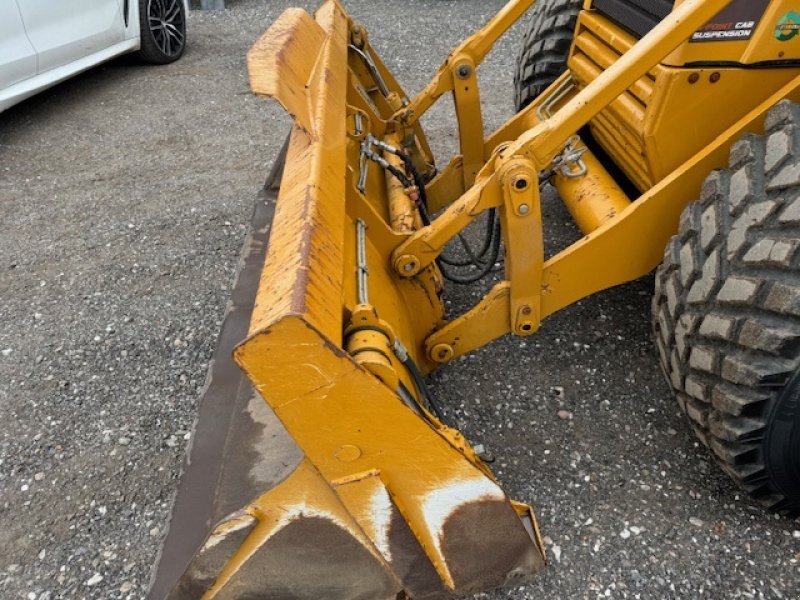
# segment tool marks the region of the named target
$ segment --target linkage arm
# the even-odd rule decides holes
[[[536,174],[549,168],[555,156],[562,151],[569,138],[728,4],[730,0],[686,0],[628,52],[576,95],[551,117],[526,132],[508,146],[498,149],[480,173],[474,186],[432,223],[415,233],[396,250],[393,257],[395,270],[402,276],[411,277],[435,260],[448,242],[487,209],[501,206],[507,258],[506,282],[492,291],[476,309],[456,319],[429,338],[428,348],[432,359],[445,363],[454,356],[468,352],[509,331],[527,336],[538,328],[541,317],[541,287],[543,264],[541,248],[541,221]],[[429,107],[441,85],[439,76],[415,101],[417,109]],[[516,189],[511,169],[523,168],[534,191]],[[504,10],[507,19],[514,10],[527,8],[527,2],[511,2]],[[521,213],[519,200],[527,197],[527,208]],[[501,25],[490,23],[486,29],[493,32]],[[490,318],[496,321],[491,324],[484,322]]]
[[[504,200],[496,176],[493,172],[489,177],[481,179],[458,200],[449,206],[432,224],[420,229],[394,251],[392,260],[396,272],[404,277],[413,277],[436,260],[446,244],[486,210],[499,207]]]
[[[497,40],[522,16],[535,0],[512,0],[499,11],[484,27],[468,38],[451,53],[438,70],[432,81],[404,108],[399,111],[395,118],[408,125],[415,123],[435,102],[443,94],[454,89],[453,66],[461,59],[467,59],[471,64],[473,69],[480,65]]]

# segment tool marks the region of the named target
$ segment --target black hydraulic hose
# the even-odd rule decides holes
[[[469,259],[464,260],[452,259],[443,255],[438,258],[436,262],[445,278],[455,283],[465,285],[477,282],[492,272],[499,256],[501,240],[501,233],[495,209],[490,209],[488,218],[487,229],[481,250],[476,254],[464,236],[460,232],[458,237]],[[422,223],[426,226],[430,225],[431,221],[428,211],[428,202],[426,189],[424,181],[410,156],[388,144],[373,139],[373,145],[399,157],[403,162],[412,179],[391,164],[383,158],[370,150],[363,150],[366,157],[375,162],[392,174],[404,187],[409,188],[413,185],[417,188],[419,196],[418,207]],[[461,267],[475,267],[477,271],[464,275],[455,274],[447,271],[446,266]],[[487,252],[491,253],[486,257]]]
[[[412,180],[407,177],[404,173],[389,163],[382,157],[371,151],[365,150],[363,152],[366,157],[380,165],[383,168],[388,171],[406,188],[408,188],[413,186]]]
[[[412,173],[413,182],[404,174],[398,169],[376,154],[370,151],[364,151],[365,156],[377,163],[389,172],[406,188],[417,187],[420,199],[419,208],[421,219],[425,226],[430,225],[430,219],[427,210],[427,197],[424,183],[418,171],[409,157],[399,151],[388,145],[379,146],[401,158],[409,171]]]
[[[459,234],[462,243],[470,256],[471,261],[466,261],[462,264],[453,264],[453,261],[441,256],[436,261],[443,276],[448,280],[456,284],[465,285],[475,283],[492,272],[499,256],[501,240],[500,222],[492,209],[489,221],[490,230],[484,243],[484,248],[479,257],[474,254],[463,236]],[[475,266],[478,270],[467,275],[461,275],[448,272],[447,265],[452,266]],[[431,223],[426,209],[421,204],[420,213],[423,221],[426,225]],[[490,256],[484,260],[486,253],[491,248]]]
[[[441,422],[445,423],[444,415],[436,402],[433,398],[422,374],[416,364],[406,351],[405,355],[401,360],[409,372],[420,394],[433,413]]]
[[[418,416],[423,417],[425,416],[422,410],[421,410],[417,401],[409,390],[401,380],[398,387],[398,394],[404,403],[415,412]]]
[[[402,152],[398,152],[398,154],[403,161],[407,169],[411,175],[418,190],[421,205],[427,210],[428,206],[427,191],[423,178],[414,164],[411,158]]]
[[[424,226],[430,225],[431,223],[430,217],[425,204],[420,203],[419,207],[420,216]]]
[[[491,252],[485,263],[479,263],[475,265],[480,267],[477,271],[466,275],[462,275],[451,273],[447,270],[446,265],[440,260],[436,261],[444,277],[450,281],[457,284],[466,285],[474,283],[485,277],[492,272],[499,256],[502,236],[500,229],[500,221],[496,219],[492,237]]]
[[[495,228],[496,210],[495,208],[488,210],[487,228],[483,240],[483,244],[480,250],[476,252],[470,246],[463,234],[459,234],[458,237],[464,250],[467,254],[469,258],[465,259],[457,259],[448,257],[443,254],[440,257],[440,261],[447,265],[456,267],[479,266],[482,264],[485,257],[491,246],[493,233]]]
[[[428,207],[427,192],[424,180],[415,165],[411,157],[397,148],[379,140],[373,139],[372,143],[376,146],[399,157],[403,162],[407,171],[411,174],[414,184],[418,189],[419,196],[421,205],[426,209]],[[405,186],[410,188],[410,185]]]

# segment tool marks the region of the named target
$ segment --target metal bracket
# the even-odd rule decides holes
[[[543,313],[541,291],[544,266],[539,192],[538,183],[539,172],[555,168],[566,177],[583,177],[587,167],[582,157],[586,150],[572,136],[715,13],[720,7],[705,0],[687,0],[647,37],[647,43],[639,43],[607,69],[603,75],[569,98],[575,82],[565,80],[545,102],[538,116],[543,119],[503,148],[498,148],[478,175],[473,186],[454,202],[432,223],[413,234],[394,251],[392,258],[393,269],[402,277],[414,277],[437,258],[447,242],[455,237],[486,209],[500,207],[506,250],[506,289],[497,287],[474,309],[430,336],[426,342],[430,358],[437,362],[446,362],[510,331],[518,335],[530,335],[538,329]],[[484,53],[466,51],[491,47],[499,31],[508,26],[524,2],[511,4],[483,31],[457,49],[442,66],[434,79],[405,109],[395,114],[395,119],[404,124],[414,123],[440,95],[449,90],[453,80],[450,61],[465,55],[472,57],[474,64],[480,64]],[[502,307],[506,316],[499,317],[498,307]]]
[[[350,43],[349,49],[357,54],[364,62],[380,92],[384,97],[388,97],[390,94],[390,90],[378,69],[377,66],[371,56],[364,50]]]
[[[470,57],[475,68],[481,64],[498,39],[522,16],[535,0],[512,0],[495,14],[493,18],[481,29],[467,39],[449,55],[447,59],[440,66],[432,81],[406,106],[396,113],[395,119],[408,125],[416,123],[436,101],[440,97],[445,93],[453,90],[454,79],[451,75],[451,65],[455,62],[453,57]]]
[[[463,159],[463,179],[465,189],[473,184],[477,175],[484,163],[484,131],[477,71],[475,62],[467,56],[459,56],[454,59],[451,71],[454,103],[458,121],[460,144],[460,152]]]
[[[521,336],[531,335],[538,330],[541,319],[540,301],[542,272],[544,260],[543,239],[538,174],[532,161],[519,157],[514,157],[504,163],[499,175],[504,201],[500,213],[507,251],[506,258],[506,278],[511,283],[510,314],[511,333]]]
[[[552,117],[553,110],[557,104],[567,96],[577,86],[571,77],[567,77],[559,86],[549,92],[546,98],[536,110],[536,114],[540,121],[544,121]]]
[[[588,167],[582,159],[583,155],[589,150],[583,143],[578,135],[574,135],[568,140],[561,154],[557,155],[553,160],[552,165],[552,170],[560,172],[564,176],[570,178],[580,178],[586,175],[588,171]]]
[[[541,285],[544,257],[538,175],[532,162],[522,157],[515,157],[505,160],[498,174],[502,199],[500,213],[506,247],[506,280],[494,286],[478,305],[426,339],[426,348],[431,360],[438,363],[445,363],[480,347],[509,332],[522,336],[532,335],[538,330],[541,320]]]

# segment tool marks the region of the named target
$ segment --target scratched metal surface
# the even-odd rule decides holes
[[[90,72],[0,115],[0,295],[0,357],[0,597],[20,598],[140,598],[145,595],[155,555],[163,537],[199,395],[218,334],[256,194],[287,130],[280,110],[248,96],[243,59],[249,45],[285,6],[310,2],[231,0],[225,13],[194,13],[189,21],[191,46],[184,60],[156,70],[118,62]],[[523,341],[507,338],[438,372],[431,382],[448,415],[473,441],[485,443],[498,458],[493,467],[509,494],[536,506],[552,560],[547,572],[530,586],[480,596],[486,599],[633,597],[792,598],[800,588],[798,524],[768,516],[741,496],[697,445],[677,409],[657,367],[649,332],[649,278],[587,300],[548,320],[536,337]],[[409,90],[419,90],[448,49],[502,4],[496,0],[432,0],[401,2],[350,0],[345,5],[369,27],[372,41]],[[480,71],[487,126],[497,125],[512,112],[511,75],[520,31],[514,31]],[[435,110],[424,120],[442,162],[456,142],[449,106]],[[578,235],[551,194],[544,201],[551,250]],[[447,295],[451,311],[461,310],[477,300],[483,288],[458,288]]]

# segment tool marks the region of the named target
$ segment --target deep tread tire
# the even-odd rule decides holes
[[[583,0],[540,0],[534,4],[531,12],[529,26],[525,34],[514,78],[515,102],[519,111],[535,99],[565,71],[577,21]]]
[[[730,149],[730,168],[713,172],[704,183],[700,199],[683,210],[678,234],[668,244],[662,266],[658,269],[652,309],[655,339],[664,372],[697,435],[737,484],[770,509],[789,515],[800,514],[800,309],[800,106],[784,100],[767,114],[765,136],[747,134]]]
[[[165,65],[176,61],[183,55],[186,45],[186,12],[183,0],[177,0],[179,15],[177,26],[183,41],[175,51],[168,53],[162,50],[149,26],[148,12],[149,8],[149,2],[158,0],[139,0],[140,37],[141,43],[140,48],[136,55],[141,61],[155,65]]]

